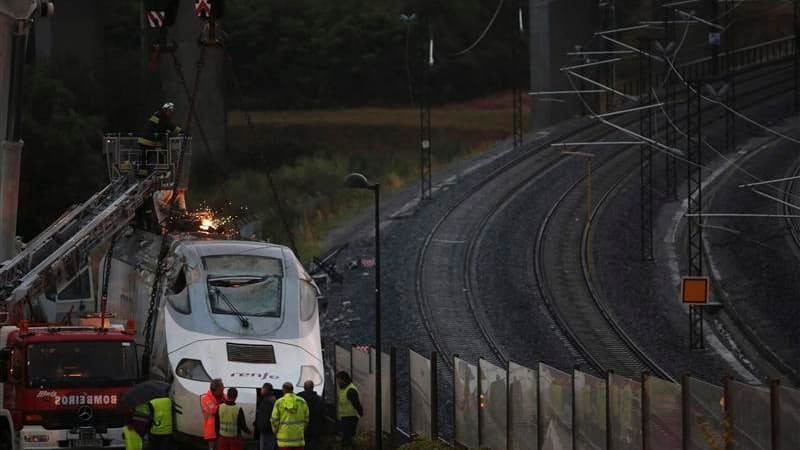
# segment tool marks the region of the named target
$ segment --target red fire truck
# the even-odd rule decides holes
[[[124,447],[122,430],[125,412],[117,407],[120,398],[137,380],[139,373],[133,329],[116,326],[105,328],[90,326],[29,326],[24,320],[18,325],[0,325],[0,450]]]

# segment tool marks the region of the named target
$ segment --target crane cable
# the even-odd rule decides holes
[[[265,163],[265,169],[268,182],[272,195],[276,203],[276,208],[291,248],[296,255],[298,254],[295,238],[285,212],[283,201],[274,179],[270,165]],[[222,49],[224,53],[226,61],[230,64],[234,86],[239,96],[241,106],[244,102],[244,92],[241,86],[234,62],[226,46],[222,44]],[[256,144],[257,138],[255,127],[249,110],[242,106],[242,110],[244,114],[247,126],[252,136],[252,141]],[[261,157],[263,163],[264,157],[262,152]]]
[[[151,289],[147,316],[144,333],[144,349],[142,355],[142,372],[145,377],[149,376],[150,366],[150,360],[155,332],[155,321],[157,320],[161,287],[164,273],[166,272],[166,263],[169,252],[170,241],[168,237],[168,229],[160,221],[159,226],[161,234],[158,261],[156,266],[155,275]],[[189,111],[186,123],[186,135],[191,130],[192,118],[197,119],[198,127],[201,131],[201,136],[209,152],[208,142],[196,112],[195,105],[198,92],[200,79],[205,63],[205,54],[206,44],[201,46],[194,82],[193,91],[189,92],[188,85],[182,71],[180,62],[174,52],[172,53],[173,61],[178,77],[189,101]],[[184,148],[182,146],[174,176],[172,195],[170,199],[169,210],[164,220],[169,220],[172,216],[176,202],[185,156]]]

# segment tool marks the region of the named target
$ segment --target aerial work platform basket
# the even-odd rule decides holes
[[[163,146],[154,148],[143,148],[138,143],[138,137],[131,133],[109,133],[104,135],[103,146],[103,152],[106,158],[110,181],[122,176],[147,176],[152,173],[156,173],[156,182],[160,189],[186,188],[188,184],[191,165],[192,145],[192,138],[184,135],[166,136],[159,140]],[[176,177],[179,169],[181,173]]]

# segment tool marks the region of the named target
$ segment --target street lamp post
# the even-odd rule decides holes
[[[376,450],[382,450],[382,377],[381,370],[382,366],[381,343],[381,312],[380,273],[380,218],[379,214],[380,206],[380,183],[370,183],[364,175],[359,173],[350,173],[345,179],[345,183],[347,187],[358,189],[366,189],[374,192],[375,201],[374,218],[375,240],[375,331],[376,338],[375,341],[376,352],[375,383],[375,390],[376,402],[375,406]]]

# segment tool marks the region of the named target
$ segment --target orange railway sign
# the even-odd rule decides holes
[[[709,296],[709,277],[683,277],[682,282],[682,302],[688,304],[692,304],[696,305],[701,304],[707,304]]]

